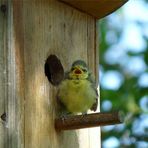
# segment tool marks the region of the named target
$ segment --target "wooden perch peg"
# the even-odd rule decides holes
[[[123,112],[118,111],[120,112],[106,113],[96,113],[85,115],[76,115],[64,117],[62,117],[55,119],[55,128],[58,130],[71,130],[75,129],[88,128],[92,127],[101,126],[111,125],[123,123],[124,119],[124,117]]]

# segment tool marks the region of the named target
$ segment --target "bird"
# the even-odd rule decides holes
[[[74,114],[82,113],[83,114],[87,114],[87,112],[89,109],[93,111],[95,111],[97,110],[98,100],[98,94],[97,89],[95,85],[95,82],[92,77],[92,73],[90,72],[86,63],[82,60],[77,60],[73,62],[73,63],[70,70],[67,72],[66,72],[63,80],[60,84],[58,88],[57,99],[58,97],[58,102],[64,107],[67,112],[67,113]]]

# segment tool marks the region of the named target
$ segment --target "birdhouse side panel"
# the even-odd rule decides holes
[[[4,16],[4,14],[1,10],[0,12],[0,118],[1,116],[0,121],[0,147],[3,148],[4,148],[4,144],[5,130],[5,109],[6,93],[6,57],[5,53],[6,55],[5,48],[5,40],[6,40],[5,36],[6,32],[5,33],[6,29],[5,31],[6,20]],[[2,10],[2,0],[0,0],[0,5]]]

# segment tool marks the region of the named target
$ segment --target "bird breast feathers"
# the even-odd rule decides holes
[[[84,101],[90,102],[94,102],[96,97],[97,97],[96,94],[95,90],[92,88],[91,83],[87,80],[66,80],[62,82],[59,88],[60,92],[59,90],[59,95],[60,99],[62,102],[67,104],[70,100],[70,103],[75,102],[80,103]]]

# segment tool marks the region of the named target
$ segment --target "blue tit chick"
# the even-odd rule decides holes
[[[89,109],[95,111],[96,111],[98,103],[97,99],[98,97],[97,88],[96,90],[95,84],[93,80],[90,72],[85,62],[81,60],[76,60],[72,65],[70,71],[65,74],[65,78],[64,79],[59,86],[57,96],[59,101],[63,104],[67,111],[73,114],[82,113],[86,113]]]

